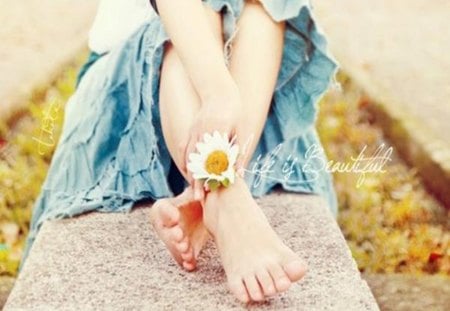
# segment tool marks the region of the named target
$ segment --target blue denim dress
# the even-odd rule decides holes
[[[75,93],[67,104],[63,131],[40,196],[35,203],[29,236],[24,256],[25,258],[44,220],[70,217],[90,211],[109,212],[129,212],[135,202],[147,199],[152,200],[172,196],[181,190],[184,182],[173,164],[163,138],[158,105],[159,83],[164,43],[169,40],[159,18],[155,16],[142,26],[124,43],[98,59],[89,69],[81,81]],[[314,126],[318,100],[328,87],[334,76],[337,66],[327,51],[325,38],[318,28],[308,0],[261,0],[265,8],[275,21],[286,20],[285,43],[281,67],[267,122],[247,172],[246,179],[254,196],[262,196],[277,186],[289,191],[318,194],[325,198],[334,215],[337,210],[336,198],[330,174],[322,168],[326,160]],[[244,0],[206,0],[204,2],[223,15],[224,38],[229,44],[236,29],[236,22],[243,8]]]

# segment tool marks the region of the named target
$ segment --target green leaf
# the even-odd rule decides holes
[[[230,184],[230,180],[227,178],[222,181],[222,185],[225,187],[228,187]]]
[[[214,191],[218,189],[220,185],[220,184],[221,183],[216,180],[210,180],[206,183],[208,183],[208,186],[211,191]]]

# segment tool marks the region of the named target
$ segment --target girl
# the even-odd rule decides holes
[[[90,37],[91,58],[81,72],[77,90],[67,105],[63,132],[40,196],[35,205],[26,255],[40,226],[45,220],[74,216],[88,211],[119,212],[129,211],[136,202],[147,199],[156,200],[151,210],[151,221],[157,233],[178,263],[187,270],[195,270],[197,257],[209,233],[213,236],[221,257],[231,292],[242,302],[259,301],[286,290],[305,274],[306,267],[299,257],[283,243],[273,230],[253,198],[267,193],[277,185],[288,191],[319,194],[325,198],[332,211],[336,212],[336,201],[330,177],[322,167],[325,161],[314,126],[316,103],[328,86],[337,66],[326,51],[326,43],[313,18],[308,0],[182,0],[102,0]],[[207,148],[224,146],[205,155]]]

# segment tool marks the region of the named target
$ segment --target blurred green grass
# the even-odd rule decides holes
[[[387,162],[384,173],[367,173],[364,182],[358,189],[356,186],[359,175],[351,173],[334,173],[334,179],[339,201],[339,212],[338,221],[361,271],[376,273],[436,273],[450,275],[450,213],[446,210],[427,193],[417,174],[416,170],[405,165],[397,155],[394,148],[391,162]],[[367,155],[373,154],[378,146],[383,143],[389,145],[384,139],[381,129],[377,127],[366,109],[370,102],[345,76],[340,75],[339,80],[343,88],[342,92],[331,91],[322,100],[318,123],[318,130],[327,155],[335,161],[348,162],[359,154],[363,148],[367,145]]]
[[[414,170],[407,167],[394,154],[394,162],[388,164],[385,173],[368,174],[364,183],[358,189],[356,185],[359,175],[348,173],[334,173],[335,185],[340,201],[339,223],[360,269],[369,272],[391,272],[436,273],[450,275],[450,235],[447,212],[426,193]],[[69,97],[73,93],[78,65],[67,69],[60,79],[48,89],[44,96],[39,96],[30,99],[28,113],[11,128],[0,123],[0,275],[16,275],[30,220],[33,203],[38,195],[46,174],[55,146],[48,147],[41,153],[35,138],[40,137],[42,126],[47,123],[46,113],[56,105],[63,108]],[[343,92],[330,91],[320,103],[321,109],[318,121],[318,130],[329,158],[338,161],[346,161],[358,155],[366,144],[369,154],[384,141],[381,131],[372,124],[371,117],[365,110],[366,101],[364,97],[345,77],[341,76],[340,80],[343,86]],[[55,122],[52,131],[55,138],[59,137],[63,121],[64,108],[54,111]]]
[[[60,136],[63,120],[64,109],[54,110],[55,104],[62,108],[73,92],[78,65],[67,69],[63,75],[43,94],[38,94],[29,101],[27,113],[11,129],[5,124],[0,124],[0,275],[16,275],[30,221],[33,203],[39,194],[41,186],[46,176],[48,168],[55,146],[40,146],[36,140],[42,136],[42,129],[49,126],[48,113],[54,118],[52,131],[56,140]]]

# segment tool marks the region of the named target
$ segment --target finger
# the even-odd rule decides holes
[[[186,175],[187,175],[187,166],[186,155],[188,143],[188,142],[187,138],[186,140],[182,140],[178,145],[178,158],[180,161],[180,168],[179,166],[180,171]]]
[[[204,196],[204,190],[203,181],[197,180],[195,180],[194,183],[194,199],[198,201],[199,201],[203,200]]]
[[[246,160],[245,156],[240,153],[237,158],[235,166],[236,171],[238,175],[242,178],[244,178],[245,172],[245,167]]]
[[[236,142],[239,146],[240,152],[245,155],[248,155],[251,149],[255,147],[255,138],[254,134],[249,134],[251,135],[243,135],[237,136],[237,138]]]
[[[231,140],[232,136],[232,131],[233,127],[227,122],[223,120],[220,118],[216,118],[208,120],[208,123],[203,125],[202,128],[203,129],[202,134],[207,133],[213,136],[219,134],[221,139],[224,137],[229,141]]]
[[[232,142],[233,140],[237,141],[237,137],[233,128],[228,126],[224,126],[222,130],[220,132],[225,135],[229,142]]]
[[[198,135],[196,134],[192,134],[187,144],[186,150],[184,156],[184,163],[186,166],[189,161],[189,155],[196,152],[196,145],[198,141]],[[192,174],[193,173],[188,170],[186,172],[188,179],[189,184],[193,185],[194,181]]]
[[[234,143],[232,144],[239,143],[238,135],[237,134],[237,130],[236,128],[232,128],[230,131],[230,135],[229,136],[230,142]]]

